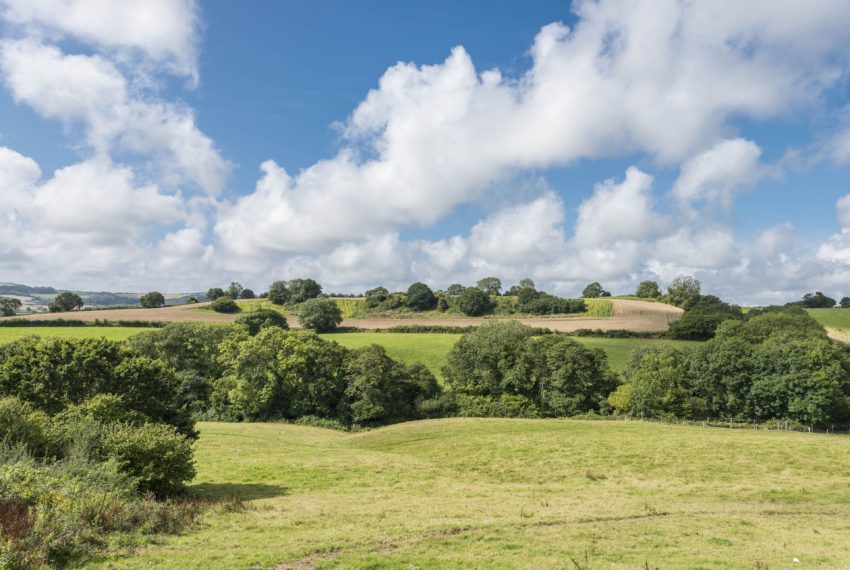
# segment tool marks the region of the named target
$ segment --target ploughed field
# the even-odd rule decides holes
[[[850,437],[843,436],[695,427],[624,421],[449,419],[404,423],[357,434],[296,425],[202,423],[196,451],[198,474],[191,490],[209,497],[235,495],[247,501],[242,511],[208,514],[197,528],[177,536],[162,537],[136,550],[117,547],[93,565],[104,568],[618,568],[850,568]]]
[[[679,308],[661,303],[626,299],[610,299],[613,308],[611,316],[594,316],[582,314],[547,317],[526,317],[514,319],[532,326],[539,326],[561,331],[572,331],[580,329],[625,329],[639,331],[666,331],[670,322],[679,318],[682,312]],[[178,322],[232,322],[239,314],[218,313],[208,309],[208,303],[173,306],[152,309],[121,309],[78,311],[66,313],[38,313],[17,318],[40,320],[67,319],[92,321],[97,320],[124,320]],[[408,313],[385,318],[381,317],[363,318],[345,318],[341,326],[370,329],[387,328],[402,325],[476,326],[497,318],[511,320],[510,316],[481,318],[457,316],[434,318],[434,315],[419,316]],[[258,301],[238,301],[248,311],[261,307],[274,308],[269,302]],[[298,327],[297,317],[287,314],[291,326]]]

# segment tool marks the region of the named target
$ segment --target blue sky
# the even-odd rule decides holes
[[[618,293],[630,292],[642,278],[666,283],[679,274],[695,274],[709,291],[746,303],[781,302],[815,289],[850,296],[850,210],[848,166],[850,162],[849,7],[844,1],[792,2],[660,2],[447,2],[329,1],[305,3],[251,0],[237,3],[167,0],[109,5],[96,10],[86,0],[0,0],[0,196],[13,205],[0,235],[0,280],[73,288],[199,290],[235,279],[260,291],[273,279],[312,275],[334,291],[356,291],[379,284],[400,288],[418,279],[439,287],[497,274],[507,284],[529,275],[547,290],[570,296],[594,279]]]

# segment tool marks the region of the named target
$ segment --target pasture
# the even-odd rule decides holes
[[[827,328],[843,330],[850,330],[850,309],[832,308],[834,309],[806,309],[807,313],[815,319],[819,323]]]
[[[86,326],[82,327],[51,327],[39,326],[37,327],[0,327],[0,344],[12,341],[16,339],[31,336],[66,338],[106,338],[110,340],[125,340],[131,336],[140,332],[152,329],[139,327]]]
[[[850,558],[850,437],[697,427],[622,421],[449,419],[405,423],[353,434],[295,425],[202,423],[196,451],[198,474],[191,490],[207,497],[235,495],[248,501],[243,511],[209,514],[197,530],[161,538],[137,550],[116,547],[94,565],[100,568],[518,568],[678,568],[682,569],[793,568],[847,568]]]
[[[455,334],[427,333],[386,333],[364,332],[362,333],[334,333],[322,335],[325,339],[334,341],[349,348],[358,348],[374,344],[378,344],[384,347],[390,356],[407,363],[422,362],[440,379],[440,370],[445,363],[449,351],[461,335]],[[571,337],[588,346],[602,348],[606,353],[613,370],[622,371],[632,350],[642,346],[651,346],[670,345],[686,349],[700,344],[693,341],[680,341],[624,338],[618,339],[587,337]]]

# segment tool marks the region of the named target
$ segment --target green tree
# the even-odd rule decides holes
[[[691,276],[677,276],[668,287],[667,295],[670,303],[679,307],[686,309],[700,298],[701,286],[700,282]]]
[[[288,324],[286,318],[280,312],[270,309],[261,309],[241,316],[236,319],[236,324],[244,326],[250,335],[254,336],[264,329],[270,327],[276,327],[284,329],[288,329]]]
[[[22,305],[21,301],[16,298],[0,297],[0,312],[2,312],[2,316],[14,316],[16,312]]]
[[[457,303],[458,308],[465,314],[469,316],[480,316],[492,310],[493,304],[489,295],[479,288],[469,288],[464,291]]]
[[[63,291],[56,296],[48,305],[49,312],[65,312],[82,309],[84,303],[81,297],[76,293],[68,291]]]
[[[424,311],[434,309],[437,303],[436,296],[428,285],[420,282],[411,284],[407,291],[407,306],[418,311]]]
[[[446,294],[454,296],[458,296],[463,294],[466,289],[463,285],[457,283],[449,285],[446,290]]]
[[[648,298],[652,299],[659,298],[662,296],[658,283],[656,281],[646,280],[640,283],[636,289],[635,296],[642,298]]]
[[[680,320],[671,325],[669,332],[673,338],[689,340],[706,340],[713,337],[718,326],[723,322],[730,319],[737,320],[743,319],[743,313],[740,307],[726,303],[712,295],[699,296],[697,302],[692,302]]]
[[[842,297],[838,305],[842,308],[850,308],[850,297]]]
[[[534,281],[530,278],[526,278],[519,281],[518,285],[520,288],[529,289],[535,289],[536,286]]]
[[[227,289],[226,288],[225,294],[233,299],[239,299],[243,290],[243,286],[237,282],[231,282]]]
[[[256,295],[253,290],[249,288],[246,288],[241,291],[239,298],[242,299],[255,299]]]
[[[290,300],[291,296],[289,289],[285,281],[280,280],[276,280],[269,286],[268,297],[269,301],[277,305],[284,305]]]
[[[288,282],[288,286],[290,294],[290,302],[295,304],[304,302],[310,299],[316,298],[320,296],[322,292],[322,288],[320,284],[312,279],[308,278],[306,279],[293,279]]]
[[[692,397],[686,381],[685,369],[686,365],[686,354],[679,350],[666,347],[637,349],[631,355],[626,369],[625,378],[627,384],[631,385],[630,412],[638,417],[651,418],[675,418],[690,417],[701,411],[701,405]]]
[[[211,288],[207,291],[206,296],[208,300],[213,301],[221,297],[225,296],[225,293],[223,289],[217,287]]]
[[[617,376],[609,367],[604,350],[597,348],[588,348],[574,340],[563,336],[551,335],[540,338],[530,338],[525,341],[514,365],[508,373],[508,384],[514,386],[520,394],[532,400],[544,415],[559,417],[600,410],[607,397],[618,386]]]
[[[318,332],[326,332],[335,329],[343,320],[341,311],[338,305],[332,299],[308,299],[301,304],[298,316],[299,322],[302,327],[315,330]]]
[[[804,295],[802,301],[800,302],[803,307],[808,308],[833,308],[836,304],[835,299],[829,297],[818,291],[814,293],[808,293]]]
[[[609,292],[605,291],[599,282],[594,282],[589,284],[583,289],[582,296],[584,298],[595,298],[611,296]]]
[[[151,291],[141,296],[140,301],[140,305],[145,308],[157,308],[161,307],[165,305],[165,299],[162,293],[155,291]]]
[[[486,277],[481,279],[477,283],[477,287],[489,295],[499,295],[502,288],[502,284],[500,279],[496,277]]]
[[[497,397],[504,393],[517,393],[516,389],[508,383],[507,376],[523,349],[523,342],[534,334],[532,329],[515,321],[490,323],[479,326],[473,332],[463,335],[449,352],[443,372],[447,385],[455,392],[474,395]]]

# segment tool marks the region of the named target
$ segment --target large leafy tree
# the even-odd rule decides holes
[[[407,291],[407,305],[417,311],[424,311],[434,309],[437,304],[437,299],[434,293],[429,286],[424,283],[417,282],[410,285]]]
[[[587,285],[584,289],[582,293],[582,298],[594,298],[605,297],[610,296],[610,292],[604,290],[599,282],[594,282]]]
[[[458,308],[465,314],[469,316],[480,316],[490,311],[493,305],[489,295],[480,289],[476,288],[469,288],[464,291],[457,303]]]
[[[477,283],[477,287],[485,292],[489,295],[499,295],[501,291],[502,287],[502,283],[500,279],[496,277],[491,276],[480,279]]]
[[[145,308],[156,308],[161,307],[165,305],[165,299],[162,293],[155,291],[151,291],[141,296],[140,301],[140,305]]]
[[[16,298],[4,297],[0,297],[0,313],[2,313],[2,316],[14,316],[17,309],[19,309],[22,305],[21,301]]]
[[[699,299],[701,291],[701,283],[692,276],[677,276],[668,287],[667,295],[671,304],[687,309]]]
[[[65,312],[82,309],[84,303],[79,294],[69,291],[63,291],[56,296],[48,305],[49,312]]]
[[[269,301],[277,305],[284,305],[290,300],[291,294],[285,281],[281,280],[276,280],[269,286],[268,297]]]
[[[636,289],[635,296],[642,298],[660,298],[662,295],[658,284],[656,281],[646,280],[640,283]]]
[[[341,311],[336,302],[331,299],[324,298],[322,299],[309,299],[302,303],[299,312],[298,317],[300,325],[305,328],[312,329],[318,332],[326,332],[331,331],[337,327],[343,320]]]
[[[217,299],[226,295],[224,290],[218,287],[214,287],[209,289],[206,294],[207,300],[213,301]]]
[[[289,302],[296,303],[301,303],[310,299],[319,297],[322,293],[322,289],[321,284],[310,278],[304,279],[293,279],[288,282],[288,286],[291,297]]]

